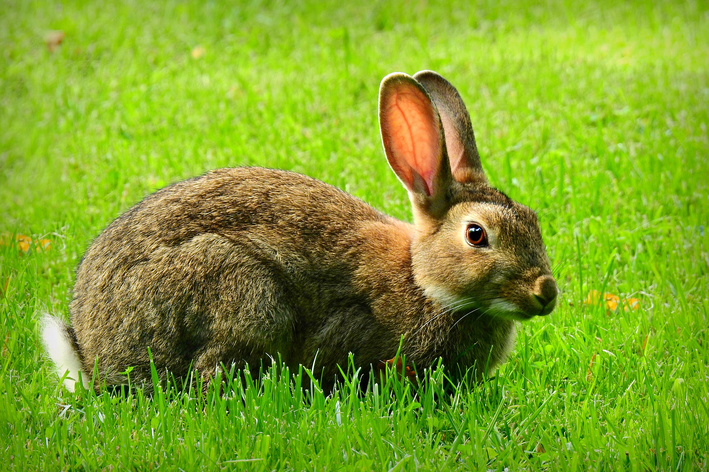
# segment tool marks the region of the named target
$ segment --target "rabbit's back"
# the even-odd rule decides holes
[[[104,250],[118,251],[117,257],[129,259],[153,250],[160,246],[177,246],[201,234],[217,234],[229,239],[243,239],[244,234],[253,235],[263,231],[264,235],[285,245],[301,249],[333,249],[340,244],[341,238],[324,236],[341,234],[354,223],[366,221],[387,221],[391,219],[358,199],[334,187],[312,178],[292,172],[260,168],[246,167],[214,170],[202,176],[173,184],[150,195],[118,218],[95,240],[83,259],[99,259]],[[116,240],[125,243],[115,248]]]
[[[290,172],[256,168],[238,168],[216,170],[197,178],[174,184],[149,196],[112,223],[91,245],[77,271],[77,279],[71,304],[72,324],[86,369],[91,372],[94,358],[108,382],[123,369],[119,366],[133,366],[132,378],[149,376],[148,346],[156,363],[177,375],[187,371],[191,363],[200,371],[213,370],[218,363],[236,359],[254,364],[269,354],[280,354],[288,364],[307,363],[317,349],[316,331],[327,331],[327,323],[337,320],[339,333],[383,330],[367,316],[361,292],[352,279],[357,270],[353,254],[365,251],[361,228],[371,224],[383,229],[395,223],[358,199],[320,181]]]

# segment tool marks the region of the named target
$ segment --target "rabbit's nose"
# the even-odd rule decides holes
[[[534,288],[534,296],[536,300],[542,307],[542,309],[539,315],[547,315],[554,309],[558,292],[557,286],[553,277],[549,275],[544,275],[537,278]]]

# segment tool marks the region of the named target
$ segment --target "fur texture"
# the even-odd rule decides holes
[[[71,309],[72,327],[48,317],[43,339],[60,375],[88,378],[96,363],[100,380],[110,385],[125,383],[124,371],[131,366],[133,382],[150,380],[148,348],[160,373],[183,377],[191,366],[208,378],[219,364],[254,365],[278,355],[289,367],[314,366],[327,387],[353,352],[356,365],[365,368],[393,358],[401,344],[408,363],[422,369],[442,359],[451,372],[463,372],[471,366],[490,370],[504,360],[514,340],[514,321],[551,312],[557,293],[535,213],[489,186],[482,170],[468,113],[456,90],[438,74],[426,70],[413,77],[394,73],[384,79],[380,92],[380,123],[385,152],[392,168],[409,192],[415,224],[402,223],[377,211],[360,200],[320,181],[292,172],[259,168],[221,169],[169,186],[147,197],[109,225],[92,243],[78,266]],[[466,238],[466,229],[474,223],[485,229],[487,244],[476,248]]]

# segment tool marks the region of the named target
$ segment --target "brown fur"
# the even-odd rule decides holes
[[[414,79],[401,73],[387,77],[382,84],[380,110],[387,157],[411,195],[416,225],[406,224],[380,213],[358,199],[319,181],[291,172],[258,168],[221,169],[169,186],[149,196],[114,221],[93,241],[78,268],[71,309],[72,327],[67,327],[85,372],[92,372],[96,359],[101,379],[111,385],[126,382],[122,373],[130,366],[133,382],[150,379],[148,347],[159,371],[183,377],[191,365],[208,378],[219,364],[255,365],[278,354],[288,366],[314,366],[329,386],[352,352],[357,366],[367,368],[393,358],[401,344],[408,363],[423,369],[441,358],[448,368],[463,371],[473,365],[490,370],[505,359],[514,335],[514,320],[550,312],[557,294],[535,214],[486,184],[466,110],[453,86],[433,72],[421,72]],[[441,157],[429,196],[415,167],[412,172],[387,143],[400,139],[399,114],[391,118],[385,110],[400,106],[404,117],[422,110],[421,126],[430,131],[431,149]],[[474,249],[464,241],[464,230],[472,215],[487,229],[491,247]],[[509,313],[493,303],[498,298],[513,304],[519,309]],[[454,167],[449,163],[445,145],[458,150]],[[411,95],[418,101],[416,111],[406,111]],[[449,143],[462,135],[462,142]]]

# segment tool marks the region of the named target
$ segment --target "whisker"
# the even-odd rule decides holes
[[[489,308],[484,311],[476,318],[475,322],[479,321],[482,316],[487,315],[491,313],[491,311]],[[492,319],[495,319],[497,316],[497,314],[493,313],[492,314]]]
[[[432,317],[423,324],[417,331],[412,334],[412,337],[416,335],[427,326],[436,320],[443,316],[454,312],[460,308],[470,303],[470,300],[461,300],[448,305],[444,305],[440,313]]]
[[[413,337],[417,335],[429,325],[444,316],[456,312],[467,305],[474,303],[476,304],[493,300],[500,298],[499,296],[491,296],[493,297],[477,298],[470,297],[455,301],[449,304],[442,304],[442,309],[423,324],[414,332],[410,335]],[[480,311],[480,307],[476,307],[461,316],[449,329],[449,332],[459,323],[465,318],[475,313]],[[489,308],[481,312],[475,321],[479,321],[481,317],[491,313]],[[497,314],[493,313],[492,316],[493,319],[498,318]]]
[[[474,309],[468,312],[462,316],[449,328],[449,332],[451,332],[455,327],[458,324],[464,319],[477,311],[479,311],[479,308],[474,308]]]

